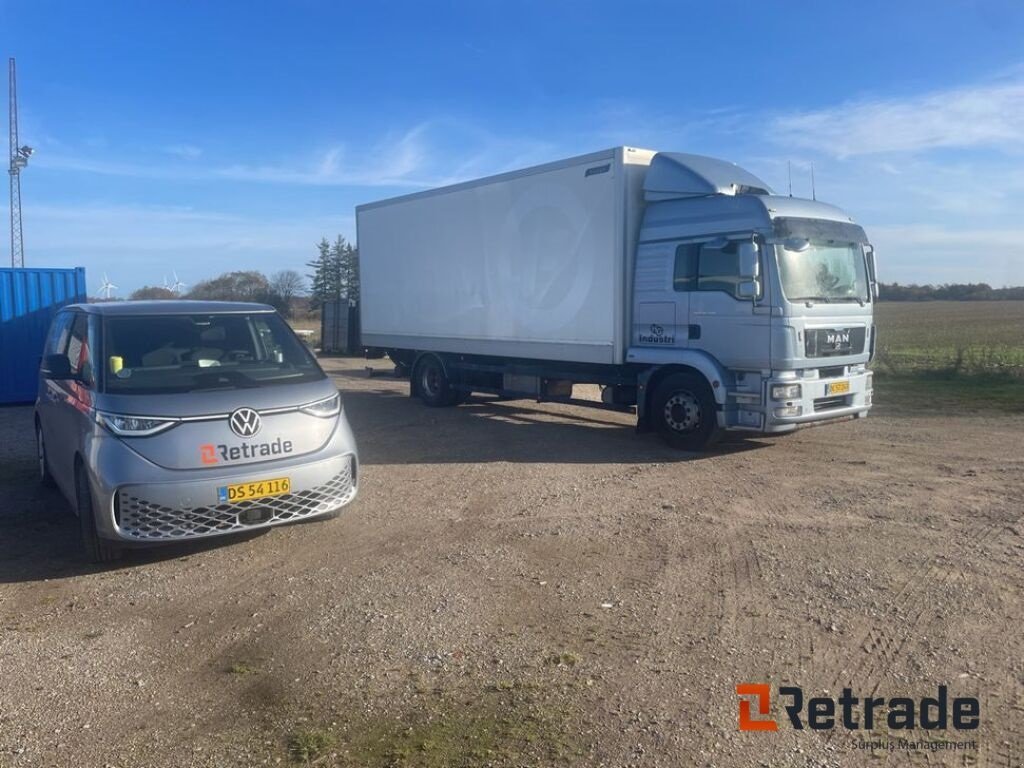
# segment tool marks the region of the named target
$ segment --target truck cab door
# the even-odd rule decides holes
[[[677,242],[644,243],[638,246],[634,279],[634,301],[631,346],[654,348],[687,348],[689,339],[690,294],[685,284],[685,278],[681,281],[678,274],[679,251],[691,246],[682,245]]]
[[[761,254],[760,278],[756,291],[751,291],[751,281],[741,268],[741,241],[718,240],[701,243],[690,266],[689,348],[704,350],[727,368],[753,370],[770,368],[770,307],[763,303],[765,271]]]

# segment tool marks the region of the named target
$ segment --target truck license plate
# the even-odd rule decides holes
[[[233,503],[242,501],[286,494],[290,492],[290,478],[285,477],[256,481],[232,484],[218,488],[218,500],[222,503]]]
[[[848,394],[850,390],[850,383],[847,379],[846,381],[840,381],[827,384],[826,389],[826,396],[845,394]]]

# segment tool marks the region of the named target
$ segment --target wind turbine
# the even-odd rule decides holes
[[[173,273],[174,281],[170,288],[170,290],[176,294],[180,295],[182,290],[187,287],[187,284],[183,283],[178,277],[175,270]]]
[[[112,294],[118,287],[110,281],[105,272],[103,278],[103,282],[100,288],[100,293],[103,294],[106,300],[110,300]]]

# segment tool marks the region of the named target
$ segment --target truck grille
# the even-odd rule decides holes
[[[830,410],[847,406],[849,400],[848,396],[832,396],[834,397],[819,398],[814,400],[814,408],[815,412]]]
[[[240,520],[241,512],[256,509],[262,513],[260,525],[271,525],[308,518],[336,510],[350,501],[356,491],[350,459],[344,469],[328,482],[315,488],[290,494],[206,507],[175,509],[157,504],[125,491],[119,491],[117,498],[118,525],[123,536],[139,540],[180,540],[245,530],[253,528]]]
[[[807,358],[826,357],[857,354],[863,353],[865,343],[865,327],[858,327],[823,329],[806,329],[805,334],[805,353]]]

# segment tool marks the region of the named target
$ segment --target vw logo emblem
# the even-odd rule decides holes
[[[229,425],[232,431],[240,437],[247,438],[255,436],[260,430],[262,425],[260,415],[254,410],[247,407],[236,409],[229,417]]]

